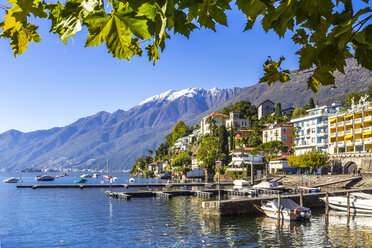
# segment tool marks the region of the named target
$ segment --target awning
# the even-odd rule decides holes
[[[346,140],[348,138],[352,138],[353,136],[353,134],[349,134],[345,136]]]
[[[348,114],[350,115],[346,115],[345,118],[352,117],[354,115],[352,114]]]
[[[371,135],[372,133],[372,131],[366,131],[368,132],[364,132],[363,135]]]
[[[330,118],[330,122],[332,122],[336,121],[336,118],[332,118],[331,120]]]

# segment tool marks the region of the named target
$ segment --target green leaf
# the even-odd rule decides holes
[[[319,69],[319,68],[314,71],[313,75],[309,77],[307,84],[308,84],[308,89],[309,89],[316,93],[318,92],[320,84],[327,86],[328,85],[334,85],[335,83],[335,79],[331,72],[327,71],[329,70]]]
[[[90,15],[89,17],[85,19],[85,23],[88,27],[89,35],[85,46],[97,46],[106,40],[106,46],[109,52],[113,54],[114,57],[121,59],[129,59],[129,58],[139,54],[140,49],[138,44],[132,42],[132,34],[142,39],[148,39],[152,37],[148,32],[146,24],[147,20],[141,18],[130,12],[124,11],[120,13],[116,12],[109,15],[102,11],[102,12]]]
[[[316,49],[312,46],[310,45],[306,45],[296,52],[296,54],[300,55],[299,64],[299,70],[304,70],[313,67],[313,64],[315,64],[315,61],[317,57]]]

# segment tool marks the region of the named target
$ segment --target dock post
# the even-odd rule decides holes
[[[328,221],[329,209],[329,192],[326,192],[326,206],[325,210],[326,218]]]
[[[251,162],[251,184],[253,187],[254,183],[254,169],[253,162]]]
[[[347,192],[347,214],[350,215],[350,192]]]
[[[278,206],[277,217],[278,221],[280,221],[281,209],[281,198],[279,194],[278,196]]]
[[[300,191],[300,206],[303,207],[303,193],[304,192]]]

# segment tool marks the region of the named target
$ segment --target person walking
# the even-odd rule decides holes
[[[361,172],[359,167],[357,172],[358,174],[358,176],[361,176]]]

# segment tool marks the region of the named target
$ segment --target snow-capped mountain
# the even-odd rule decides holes
[[[165,92],[148,98],[138,104],[139,105],[143,105],[149,103],[165,101],[173,101],[181,97],[190,97],[188,98],[194,97],[198,95],[215,95],[224,90],[219,90],[218,88],[214,88],[209,90],[205,90],[201,88],[188,88],[179,91],[171,90]]]
[[[155,149],[160,143],[164,141],[164,137],[178,120],[189,120],[213,107],[217,106],[240,92],[242,88],[226,89],[216,89],[206,90],[199,88],[194,88],[176,91],[171,90],[149,98],[127,111],[119,110],[113,113],[103,111],[91,116],[80,119],[65,127],[27,133],[11,130],[0,135],[0,168],[6,168],[6,170],[19,170],[25,167],[38,167],[59,166],[79,168],[105,168],[106,157],[109,156],[110,169],[127,169],[131,167],[135,158],[146,153],[147,149]]]

